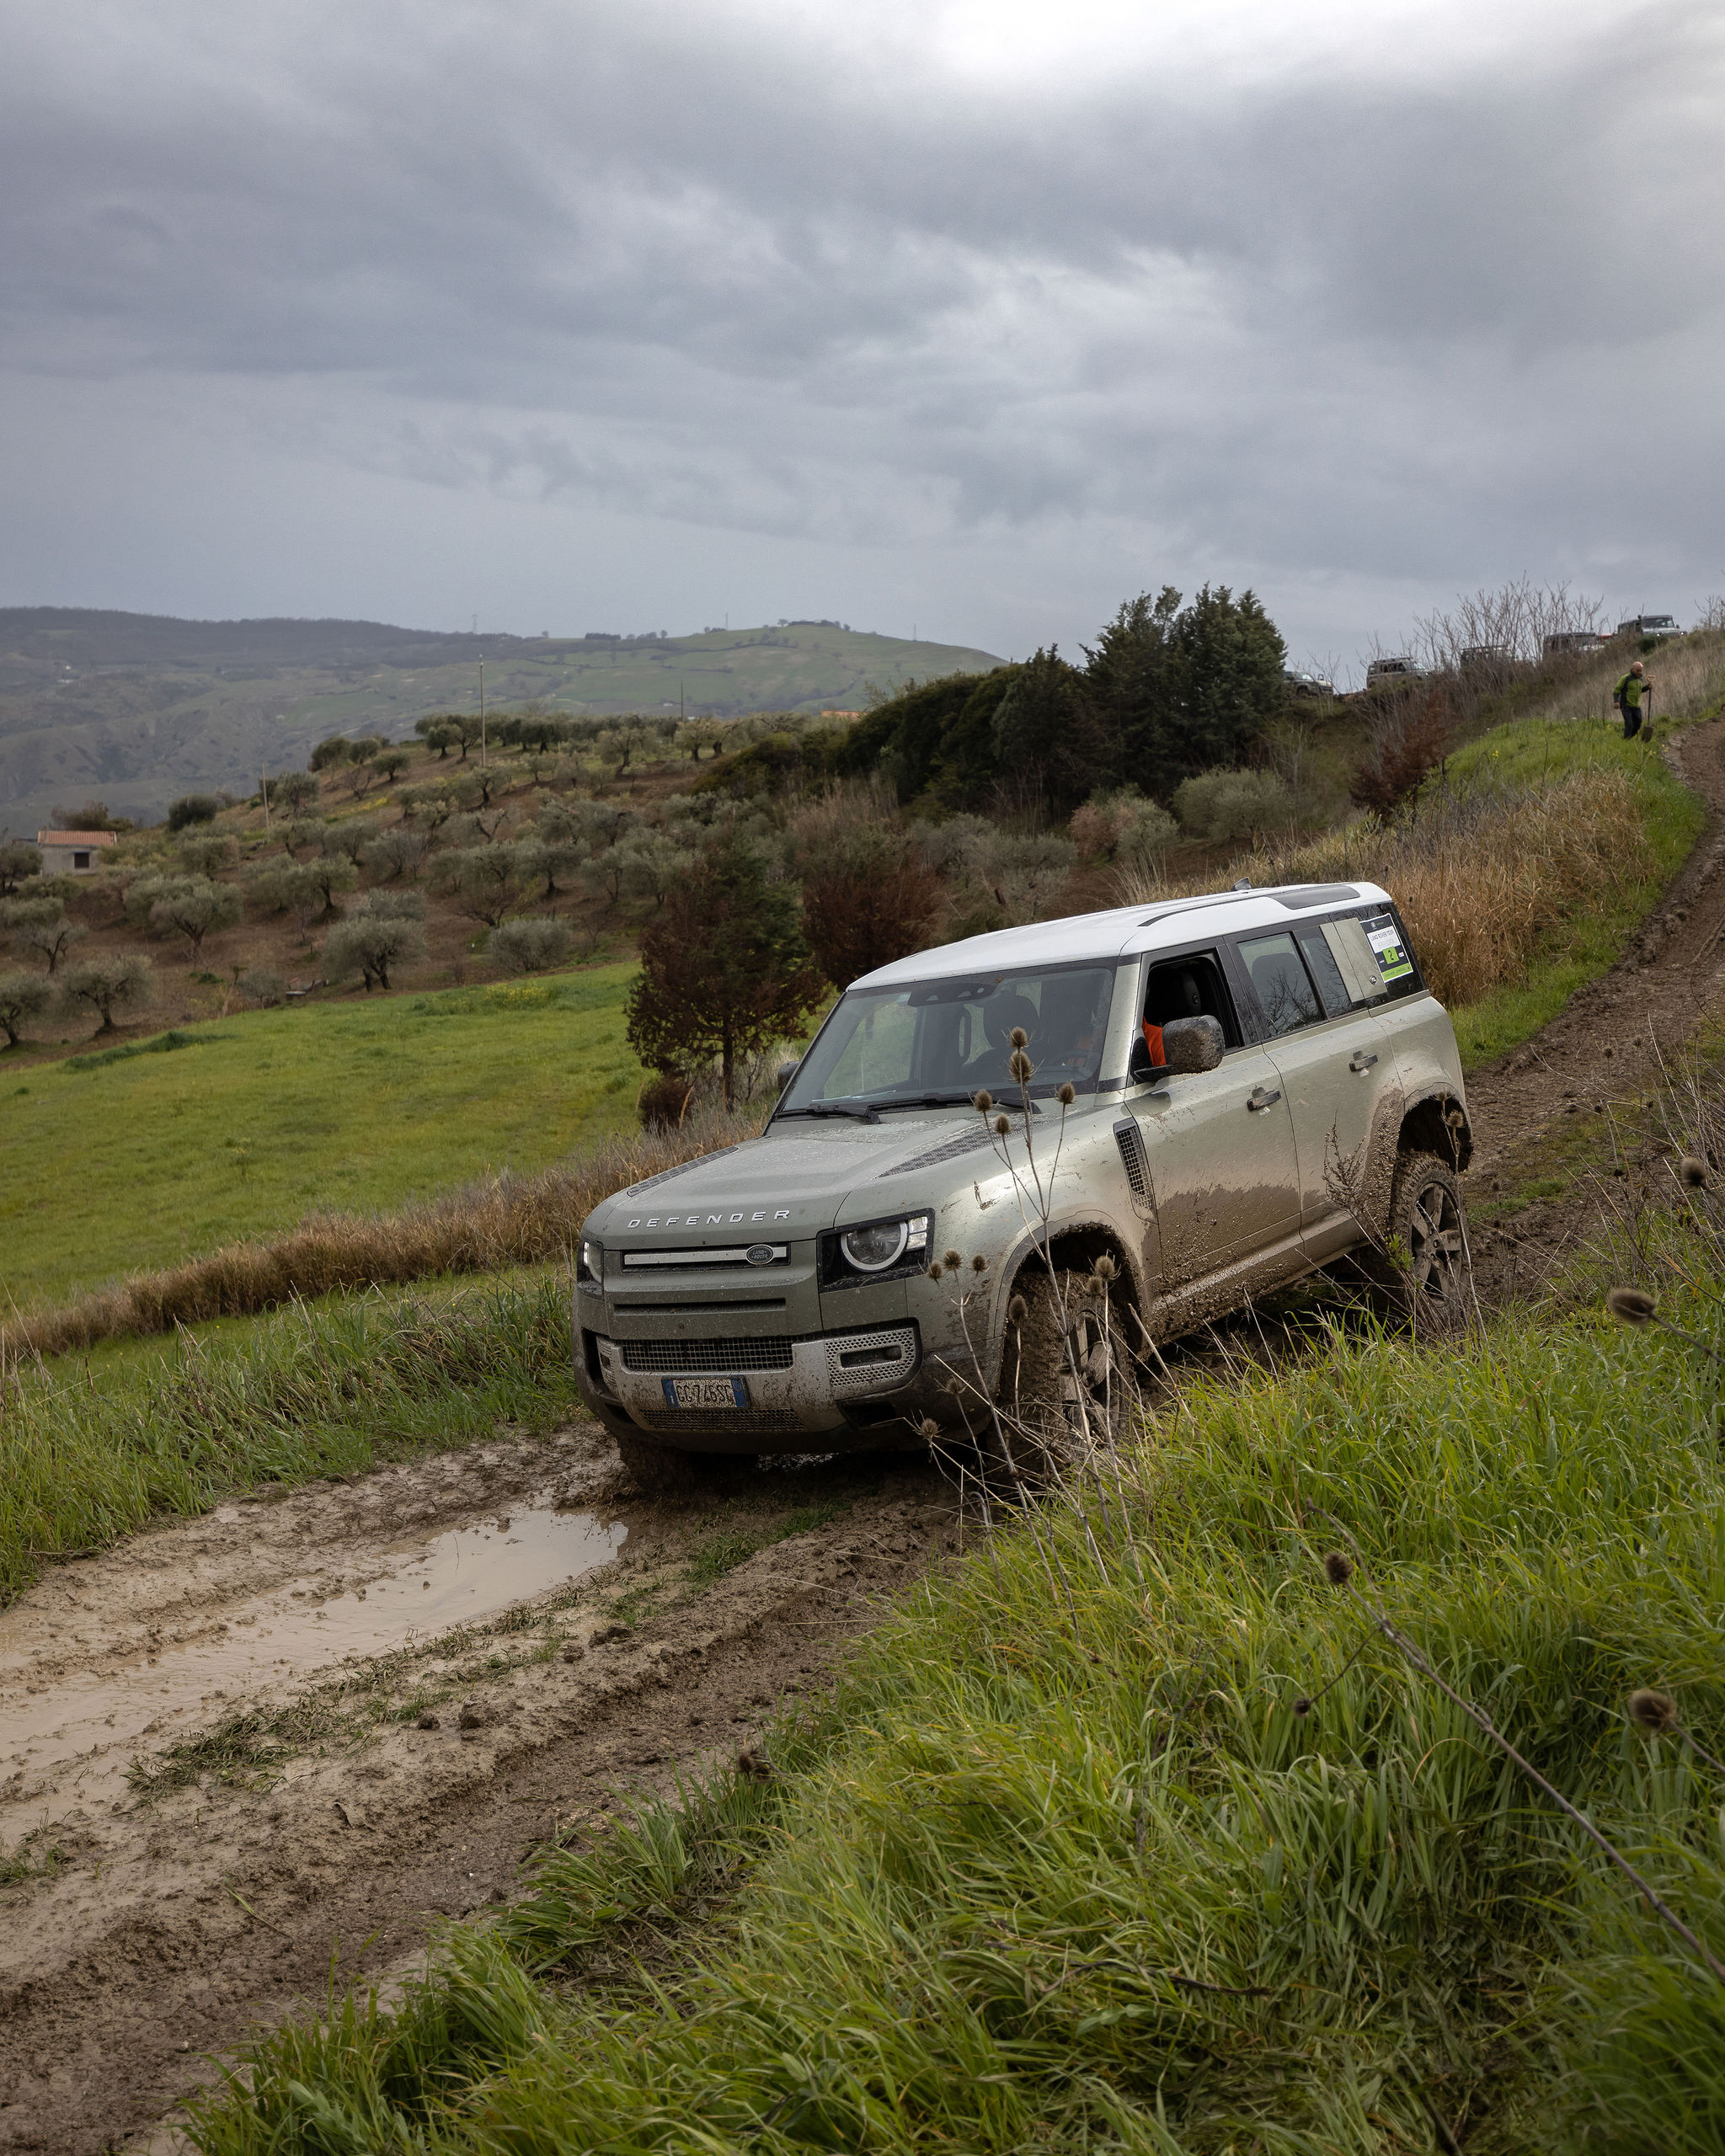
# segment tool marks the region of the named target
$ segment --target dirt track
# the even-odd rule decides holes
[[[333,1952],[349,1972],[408,1967],[436,1924],[506,1898],[528,1850],[610,1810],[614,1787],[665,1788],[677,1773],[738,1755],[783,1701],[821,1682],[833,1655],[895,1588],[957,1547],[955,1494],[921,1457],[886,1455],[740,1474],[717,1509],[617,1502],[615,1454],[596,1426],[583,1425],[543,1443],[499,1444],[143,1534],[95,1560],[59,1567],[0,1620],[0,1675],[9,1702],[0,1763],[0,1849],[61,1853],[53,1870],[0,1892],[0,2148],[83,2156],[145,2132],[210,2072],[203,2057],[325,1991]],[[256,1708],[287,1716],[256,1752],[194,1755],[192,1779],[141,1796],[124,1770]],[[783,1535],[703,1586],[706,1569],[772,1534]],[[482,1625],[502,1609],[513,1621],[494,1635]]]
[[[617,1785],[648,1789],[750,1745],[780,1702],[819,1684],[842,1643],[868,1625],[880,1598],[959,1547],[956,1493],[927,1463],[903,1455],[739,1474],[718,1510],[635,1501],[597,1428],[584,1424],[542,1443],[505,1442],[141,1535],[97,1560],[61,1566],[0,1619],[0,1850],[48,1864],[0,1893],[0,2148],[82,2156],[143,2136],[165,2149],[179,2138],[155,2124],[211,2073],[202,2057],[324,1993],[334,1952],[346,1973],[410,1967],[435,1925],[506,1897],[529,1849],[603,1814]],[[1469,1181],[1478,1201],[1523,1166],[1554,1122],[1642,1089],[1725,986],[1725,721],[1680,737],[1681,768],[1712,809],[1708,832],[1625,962],[1531,1043],[1469,1083],[1478,1149]],[[1523,1289],[1574,1224],[1536,1208],[1475,1235],[1487,1299]],[[170,1748],[227,1727],[225,1744],[195,1751],[142,1795],[126,1771],[175,1765]],[[232,1728],[249,1711],[270,1726]]]

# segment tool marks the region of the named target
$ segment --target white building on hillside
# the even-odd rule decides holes
[[[93,873],[100,864],[101,850],[114,846],[117,835],[111,831],[38,830],[35,841],[42,854],[42,874],[46,875]]]

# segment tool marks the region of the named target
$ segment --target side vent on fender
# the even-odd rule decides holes
[[[1148,1216],[1155,1213],[1155,1201],[1140,1130],[1136,1120],[1129,1117],[1118,1121],[1112,1126],[1135,1203],[1140,1211]]]

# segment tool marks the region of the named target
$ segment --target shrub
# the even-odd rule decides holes
[[[0,896],[15,893],[22,882],[40,873],[41,867],[41,853],[35,845],[22,841],[0,841]]]
[[[20,969],[0,974],[0,1029],[6,1033],[8,1049],[19,1045],[23,1024],[45,1011],[54,995],[47,979],[40,974]]]
[[[176,833],[193,825],[212,822],[224,804],[216,795],[200,793],[181,797],[172,803],[167,811],[166,825],[169,833]]]
[[[1195,837],[1213,844],[1253,835],[1292,820],[1293,804],[1285,783],[1273,772],[1252,770],[1215,769],[1185,780],[1174,794],[1174,809],[1183,828]]]
[[[638,1097],[638,1113],[644,1130],[658,1133],[675,1131],[681,1127],[694,1091],[692,1080],[682,1074],[660,1072],[649,1076]]]
[[[248,1001],[261,1007],[270,1008],[280,1006],[286,1000],[286,983],[280,972],[266,965],[255,965],[247,969],[239,977],[238,988]]]
[[[487,947],[488,954],[510,974],[524,974],[543,970],[562,964],[568,958],[572,939],[569,924],[552,917],[505,921],[492,931]]]
[[[1372,717],[1370,749],[1349,780],[1348,794],[1354,803],[1386,819],[1416,797],[1427,778],[1442,762],[1450,745],[1454,730],[1453,712],[1448,691],[1439,684],[1421,696],[1396,699]]]
[[[886,825],[865,822],[835,835],[832,842],[803,857],[803,918],[807,939],[827,979],[841,987],[877,968],[928,946],[943,901],[939,879],[905,834]]]
[[[151,961],[141,953],[124,953],[84,961],[69,967],[61,979],[61,1001],[69,1011],[94,1011],[100,1015],[99,1033],[115,1030],[114,1011],[136,1008],[147,1003],[154,996]]]

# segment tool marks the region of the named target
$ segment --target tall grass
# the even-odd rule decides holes
[[[1439,998],[1457,1011],[1549,972],[1561,997],[1610,962],[1705,825],[1703,805],[1676,780],[1657,752],[1593,725],[1569,725],[1535,718],[1498,728],[1460,751],[1408,814],[1391,824],[1366,816],[1311,840],[1262,841],[1226,873],[1260,884],[1362,878],[1381,883],[1396,895],[1427,978]],[[1188,894],[1201,888],[1125,871],[1117,879],[1126,904]],[[1529,1006],[1527,1031],[1551,1014],[1543,998]],[[1717,693],[1721,668],[1716,658],[1710,679]]]
[[[1669,1335],[1618,1331],[1591,1315],[1545,1326],[1518,1321],[1442,1352],[1339,1333],[1314,1365],[1243,1390],[1201,1383],[1149,1433],[1120,1479],[1089,1479],[918,1596],[865,1646],[820,1722],[772,1742],[780,1778],[763,1793],[717,1785],[681,1815],[653,1807],[608,1848],[549,1858],[530,1897],[483,1934],[459,1932],[394,2014],[351,1999],[326,2021],[271,2035],[192,2131],[206,2156],[377,2148],[552,2156],[552,2152],[1125,2151],[1384,2156],[1394,2149],[1711,2151],[1725,2141],[1725,1989],[1636,1903],[1578,1832],[1325,1581],[1320,1554],[1351,1537],[1394,1623],[1635,1861],[1717,1953],[1725,1942],[1717,1778],[1675,1739],[1647,1739],[1624,1711],[1632,1688],[1658,1685],[1716,1755],[1725,1738],[1725,1493],[1716,1424],[1717,1367]],[[1725,1345],[1722,1280],[1670,1220],[1650,1228],[1645,1257],[1676,1319],[1716,1350]],[[735,1892],[665,1966],[664,1924],[693,1914],[716,1878]],[[622,1981],[631,1938],[659,1942],[652,1980]]]
[[[0,1606],[29,1582],[44,1560],[106,1545],[161,1514],[197,1514],[240,1488],[364,1471],[392,1457],[460,1445],[491,1434],[499,1422],[542,1429],[576,1411],[567,1294],[554,1278],[523,1289],[493,1287],[438,1303],[357,1297],[321,1309],[284,1311],[238,1341],[206,1348],[187,1334],[147,1366],[95,1376],[27,1364],[0,1388]]]
[[[692,1115],[681,1130],[618,1134],[569,1161],[531,1175],[497,1177],[394,1212],[368,1215],[317,1214],[283,1235],[232,1245],[171,1268],[142,1274],[56,1309],[16,1316],[0,1328],[0,1374],[24,1358],[58,1355],[118,1337],[158,1334],[215,1318],[254,1315],[300,1299],[450,1274],[482,1273],[555,1258],[568,1251],[586,1213],[602,1198],[686,1160],[756,1134],[761,1113],[729,1115],[717,1107]]]

